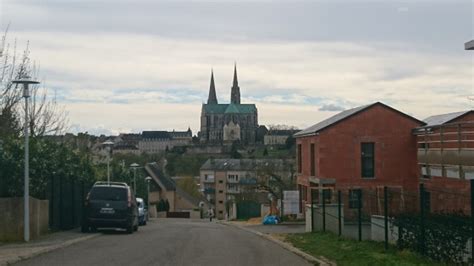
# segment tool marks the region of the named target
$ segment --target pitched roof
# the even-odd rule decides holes
[[[210,170],[243,171],[253,171],[261,168],[270,166],[273,169],[277,171],[290,171],[290,165],[294,164],[294,160],[272,159],[209,159],[201,166],[200,170]]]
[[[426,127],[441,125],[451,122],[456,119],[468,114],[468,113],[473,112],[474,112],[474,110],[469,110],[467,111],[456,112],[450,113],[437,115],[431,116],[425,119],[424,122],[426,123]]]
[[[236,104],[230,103],[232,104],[229,104],[225,111],[225,113],[239,113],[239,109],[237,108]]]
[[[150,175],[161,188],[166,190],[168,191],[172,191],[176,190],[176,185],[174,181],[171,178],[167,177],[156,163],[148,163],[145,167],[146,172]]]
[[[142,138],[145,139],[170,139],[171,137],[169,133],[170,132],[164,131],[143,131],[142,134]]]
[[[257,110],[255,104],[203,104],[204,111],[207,113],[214,114],[234,113],[247,114],[255,113]],[[233,112],[226,112],[226,110],[230,107],[232,111]]]
[[[361,106],[346,110],[339,113],[310,127],[303,130],[293,135],[296,137],[299,137],[311,135],[321,131],[342,121],[357,114],[377,105],[380,105],[384,107],[394,111],[408,118],[420,123],[421,125],[425,123],[415,118],[397,110],[391,107],[380,102],[375,103]]]

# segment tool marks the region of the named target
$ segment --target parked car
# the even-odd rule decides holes
[[[138,221],[139,221],[139,225],[146,225],[148,220],[148,212],[143,199],[141,198],[136,198],[137,203],[138,207],[138,212],[139,216]]]
[[[138,230],[138,210],[137,203],[132,190],[126,183],[114,182],[96,182],[88,194],[85,203],[84,213],[81,228],[82,232],[94,231],[98,228],[124,228],[128,234]]]

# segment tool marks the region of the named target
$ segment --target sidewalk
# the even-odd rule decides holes
[[[99,235],[99,234],[82,234],[79,229],[74,229],[75,230],[57,232],[46,235],[36,240],[31,241],[28,243],[0,243],[0,266],[12,264],[21,260],[27,259],[38,255],[71,245],[76,243],[90,239]]]

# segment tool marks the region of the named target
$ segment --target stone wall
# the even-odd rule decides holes
[[[24,221],[23,212],[24,205],[22,196],[17,198],[0,198],[0,241],[19,241],[23,240]],[[42,235],[47,233],[49,228],[49,200],[40,200],[30,197],[29,201],[30,209],[30,239],[35,239]]]

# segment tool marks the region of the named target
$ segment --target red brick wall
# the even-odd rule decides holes
[[[298,177],[298,183],[307,186],[310,173],[310,142],[316,143],[316,176],[324,178],[336,178],[336,188],[343,189],[350,187],[400,186],[407,190],[416,191],[418,184],[417,149],[416,138],[412,133],[413,128],[420,126],[419,123],[381,105],[376,105],[366,110],[340,122],[320,132],[319,136],[302,137],[297,139],[297,144],[302,144],[302,155],[303,167],[302,172]],[[361,142],[375,142],[375,179],[361,179],[361,153],[360,148]]]

